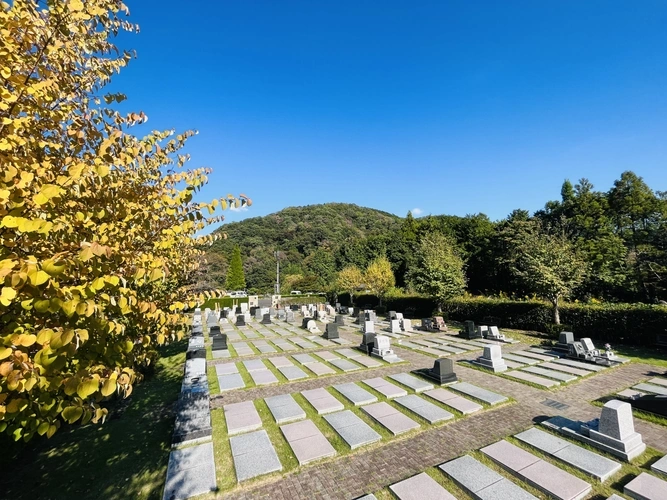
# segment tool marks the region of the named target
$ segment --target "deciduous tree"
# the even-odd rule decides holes
[[[246,284],[241,255],[240,248],[237,244],[233,249],[227,274],[226,281],[226,288],[228,291],[239,290],[245,290]]]
[[[382,301],[387,291],[395,285],[395,278],[390,263],[386,257],[378,257],[369,264],[364,273],[364,282],[370,292],[378,296],[380,300],[380,305],[382,305]]]

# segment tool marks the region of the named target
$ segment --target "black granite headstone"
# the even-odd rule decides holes
[[[371,332],[363,334],[362,342],[360,346],[360,349],[365,352],[369,355],[371,355],[375,342],[376,334]]]
[[[244,326],[246,325],[245,320],[245,316],[241,314],[240,313],[237,317],[236,322],[236,326]]]
[[[457,377],[453,370],[454,370],[454,364],[452,359],[436,359],[433,368],[428,368],[415,370],[416,373],[436,382],[441,385],[453,383],[457,381]]]
[[[227,344],[227,335],[225,334],[221,334],[220,336],[213,338],[212,343],[212,350],[216,351],[217,350],[224,350],[228,349]]]
[[[325,331],[324,338],[330,340],[339,338],[338,325],[334,323],[328,323],[326,326]]]
[[[334,322],[336,325],[343,326],[345,325],[344,318],[342,315],[337,315],[335,316],[335,320]]]
[[[219,326],[211,326],[209,330],[209,336],[213,337],[221,335],[221,330]]]
[[[667,397],[659,395],[644,395],[636,398],[627,400],[633,408],[652,413],[663,417],[667,417]]]
[[[302,323],[302,328],[303,328],[307,329],[308,325],[308,322],[311,321],[312,318],[303,318]]]
[[[186,359],[190,359],[201,358],[205,359],[206,357],[206,350],[204,349],[197,349],[193,350],[190,350],[186,352]]]
[[[243,313],[242,308],[239,306],[237,306],[236,309],[236,314],[238,315]]]
[[[269,314],[264,314],[261,321],[261,324],[271,324],[271,315]]]
[[[388,316],[388,321],[389,321],[397,319],[397,315],[396,311],[389,311]]]

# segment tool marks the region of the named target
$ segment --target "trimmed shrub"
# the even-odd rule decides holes
[[[319,295],[297,295],[293,296],[291,295],[289,296],[282,296],[280,302],[282,306],[293,305],[301,305],[319,303],[326,303],[326,297]]]
[[[516,301],[497,299],[475,298],[461,298],[445,302],[443,309],[451,319],[460,321],[471,320],[480,323],[485,317],[494,316],[500,318],[502,327],[544,332],[556,337],[560,331],[573,331],[577,338],[590,337],[606,343],[634,345],[655,345],[656,335],[667,333],[667,307],[642,304],[589,304],[567,303],[560,306],[561,325],[552,325],[552,306],[546,302],[536,301]]]
[[[240,305],[242,303],[249,303],[249,297],[224,297],[222,298],[212,298],[205,301],[200,307],[203,310],[207,308],[215,309],[216,304],[221,308],[228,307],[232,308],[232,307]]]
[[[383,312],[391,310],[403,313],[406,318],[419,318],[430,317],[437,313],[437,304],[435,299],[427,297],[417,296],[403,296],[399,297],[388,297],[383,300]],[[361,295],[355,298],[355,303],[358,307],[365,308],[374,308],[378,314],[377,307],[379,303],[379,298],[374,295]]]

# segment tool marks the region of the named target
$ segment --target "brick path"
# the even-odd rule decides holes
[[[524,430],[543,418],[559,414],[576,420],[589,420],[599,416],[600,409],[587,403],[650,377],[656,368],[645,364],[632,363],[621,367],[609,369],[556,391],[544,391],[530,386],[457,364],[456,373],[463,380],[514,398],[516,403],[465,417],[445,426],[428,429],[412,437],[395,440],[376,448],[351,454],[342,459],[307,467],[280,477],[270,478],[238,491],[224,494],[223,498],[246,499],[268,498],[275,499],[351,499],[401,480],[472,450],[478,449],[507,436]],[[334,377],[315,378],[300,382],[227,393],[212,398],[212,407],[220,407],[225,404],[320,387],[392,374],[432,365],[435,358],[421,354],[416,351],[394,346],[397,354],[410,363],[376,369],[364,370]],[[667,453],[667,433],[663,427],[636,419],[635,426],[649,446]],[[542,404],[546,398],[570,405],[567,409],[560,411]],[[452,355],[455,360],[475,358],[480,352]],[[502,347],[505,352],[526,348],[521,344]],[[344,332],[345,337],[357,343],[361,336]]]

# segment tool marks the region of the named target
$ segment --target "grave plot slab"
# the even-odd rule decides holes
[[[187,448],[175,450],[170,453],[164,490],[163,499],[167,500],[172,498],[183,499],[216,490],[216,480],[215,467],[212,443],[206,443]]]
[[[275,342],[274,344],[278,347],[283,351],[291,351],[296,350],[299,348],[298,347],[290,343],[286,342]]]
[[[553,360],[553,357],[537,353],[535,353],[529,350],[525,350],[523,351],[514,351],[514,353],[521,356],[535,359],[541,361],[548,361],[546,362]]]
[[[432,389],[435,387],[433,385],[422,380],[407,373],[400,373],[398,374],[390,375],[389,378],[412,389],[417,393]]]
[[[215,365],[216,373],[217,377],[218,376],[233,374],[238,373],[238,369],[235,363],[220,363]]]
[[[506,376],[529,382],[547,388],[555,386],[560,385],[560,382],[554,380],[548,379],[520,371],[515,370],[513,371],[506,372]]]
[[[268,397],[264,399],[277,424],[282,424],[306,418],[305,412],[293,398],[290,394],[284,394],[282,395]]]
[[[667,477],[667,454],[660,459],[651,465],[651,471],[659,475],[664,475],[662,476]]]
[[[495,462],[532,486],[549,495],[562,500],[577,500],[585,497],[592,489],[590,484],[555,466],[504,440],[502,440],[494,444],[481,449],[480,451],[491,458]]]
[[[624,493],[634,499],[641,500],[664,500],[667,496],[667,481],[644,472],[642,473],[624,486]]]
[[[667,387],[667,378],[662,378],[656,377],[647,381],[647,383]]]
[[[344,411],[325,415],[324,418],[349,446],[353,449],[382,440],[381,436],[350,410]]]
[[[353,371],[361,369],[362,367],[348,360],[344,359],[337,359],[329,361],[330,364],[341,370],[345,372]]]
[[[480,347],[458,341],[456,342],[450,342],[450,346],[467,351],[471,351],[480,349]]]
[[[453,481],[463,489],[470,493],[472,497],[482,500],[528,500],[535,499],[535,497],[469,455],[465,455],[439,466]]]
[[[273,346],[266,344],[258,347],[257,348],[260,352],[261,353],[273,353],[277,352],[275,348]]]
[[[511,369],[517,369],[527,366],[523,364],[503,358],[503,362],[504,361],[506,366]]]
[[[549,433],[540,430],[536,428],[532,428],[515,436],[518,439],[568,464],[601,481],[604,481],[621,469],[621,464],[557,437]]]
[[[503,353],[503,359],[507,359],[516,362],[526,365],[534,365],[539,363],[540,361],[530,358],[525,357],[511,353]]]
[[[248,339],[255,339],[259,338],[259,335],[257,333],[250,331],[245,331],[244,334],[245,338]]]
[[[421,347],[409,341],[404,340],[400,340],[402,341],[399,341],[398,345],[403,347],[407,347],[411,349],[417,349]]]
[[[329,375],[337,373],[333,369],[326,365],[320,362],[314,362],[307,365],[308,370],[312,371],[316,376]]]
[[[262,421],[252,401],[223,405],[223,409],[227,426],[228,435],[233,435],[251,431],[258,429],[262,427]]]
[[[551,362],[558,364],[564,365],[585,370],[592,372],[598,372],[607,368],[603,366],[566,359],[558,358],[560,359],[555,359]]]
[[[231,353],[227,350],[218,350],[216,351],[212,351],[212,358],[215,359],[220,359],[229,358],[231,357]]]
[[[339,349],[335,350],[335,352],[347,358],[354,358],[362,356],[364,354],[360,351],[351,349],[352,348],[345,348],[343,349]]]
[[[342,410],[344,409],[344,405],[332,395],[322,387],[317,389],[307,390],[300,392],[304,397],[316,410],[321,415]]]
[[[467,351],[447,345],[441,345],[439,346],[434,346],[434,349],[442,351],[447,353],[454,354],[459,354]]]
[[[332,343],[333,342],[339,345],[347,345],[353,343],[343,338],[338,338],[336,339],[332,339]]]
[[[354,383],[337,384],[332,387],[356,406],[377,402],[377,398],[372,394]]]
[[[280,426],[282,432],[301,466],[310,462],[335,455],[336,451],[323,434],[311,420],[304,421]]]
[[[275,367],[278,368],[282,368],[292,366],[294,366],[292,362],[287,358],[283,356],[278,356],[280,357],[276,357],[268,358],[269,362]]]
[[[289,366],[287,367],[282,367],[278,368],[281,373],[286,377],[288,381],[292,381],[301,379],[309,377],[301,368],[294,366]]]
[[[575,380],[579,377],[552,370],[542,368],[539,366],[531,366],[520,369],[521,371],[528,372],[534,374],[540,375],[545,377],[550,378],[563,382],[570,382]]]
[[[238,483],[261,475],[282,470],[282,465],[270,440],[265,430],[260,430],[250,433],[231,437],[230,440],[234,465]]]
[[[449,389],[459,392],[484,402],[490,405],[494,405],[499,404],[508,400],[508,398],[504,396],[465,382],[460,382],[449,386]]]
[[[389,487],[390,489],[399,500],[422,500],[426,499],[433,500],[456,500],[456,498],[452,495],[437,482],[425,473],[420,473],[415,476],[394,484]]]
[[[616,394],[623,397],[632,398],[636,396],[642,396],[646,394],[646,393],[638,391],[631,389],[624,389]]]
[[[425,347],[421,347],[416,351],[422,352],[433,355],[439,357],[445,357],[450,355],[451,353],[440,350],[436,348]]]
[[[250,375],[254,382],[257,386],[273,384],[274,383],[278,383],[279,381],[275,375],[268,369],[264,369],[251,372],[250,371]]]
[[[661,395],[667,395],[667,387],[653,384],[645,383],[641,383],[633,386],[633,388],[640,391],[645,392]]]
[[[333,353],[329,351],[321,351],[313,353],[322,359],[326,361],[337,360],[335,359],[340,359],[338,356]]]
[[[415,339],[411,341],[412,343],[425,347],[433,347],[438,344],[436,343],[425,340],[423,340]]]
[[[470,414],[483,409],[483,406],[460,396],[442,388],[439,388],[424,392],[425,395],[434,399],[448,406],[457,410],[463,414]]]
[[[300,364],[307,365],[307,364],[316,362],[316,361],[311,355],[307,354],[303,353],[305,354],[299,354],[293,355],[293,358],[299,362]]]
[[[528,349],[527,350],[527,351],[547,356],[551,358],[552,359],[561,357],[558,354],[548,349],[536,347],[532,347]]]
[[[419,424],[384,401],[379,403],[371,404],[363,407],[362,410],[368,415],[388,430],[394,435],[398,435],[419,428]]]
[[[266,370],[267,368],[262,359],[254,359],[252,360],[243,361],[243,364],[248,372],[250,372],[258,370]]]
[[[431,424],[455,418],[453,414],[426,400],[416,395],[408,395],[394,399],[396,403],[418,415],[426,420]]]
[[[361,357],[356,357],[355,356],[354,361],[368,368],[373,368],[381,366],[383,364],[376,359],[366,356],[359,356]]]
[[[313,348],[318,347],[317,345],[311,342],[304,339],[298,339],[294,340],[294,343],[303,349],[309,349]]]
[[[407,391],[389,382],[382,378],[378,377],[379,378],[375,378],[363,380],[364,383],[382,394],[389,399],[407,395]]]
[[[592,373],[589,371],[580,369],[564,365],[551,362],[547,362],[539,365],[540,367],[562,372],[582,377],[589,375]]]
[[[254,351],[249,347],[247,343],[239,342],[232,342],[231,345],[233,347],[236,352],[238,356],[253,355]]]
[[[245,387],[245,383],[242,378],[240,374],[235,373],[226,375],[218,376],[218,381],[221,393],[222,392],[237,389]]]

